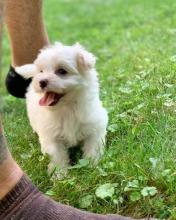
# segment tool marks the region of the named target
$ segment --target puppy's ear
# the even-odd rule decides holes
[[[28,64],[18,67],[15,68],[15,71],[24,78],[27,79],[31,78],[36,74],[37,70],[35,64]]]
[[[94,68],[96,63],[96,57],[91,53],[87,51],[78,43],[77,43],[74,45],[77,49],[77,58],[76,56],[78,68],[81,72],[84,72],[89,71],[89,70]]]

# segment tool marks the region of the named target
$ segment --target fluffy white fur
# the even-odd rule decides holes
[[[81,142],[83,145],[83,154],[84,158],[91,159],[95,164],[103,153],[108,118],[106,110],[102,106],[102,104],[99,98],[99,86],[95,66],[96,60],[93,54],[89,53],[80,45],[78,43],[72,46],[66,46],[56,42],[55,46],[51,46],[42,50],[33,64],[29,64],[16,68],[16,71],[25,78],[34,77],[29,87],[26,96],[28,115],[32,128],[38,134],[41,145],[42,154],[49,154],[51,158],[50,169],[57,165],[61,168],[65,168],[69,165],[68,148],[76,145]],[[55,106],[40,106],[39,102],[46,92],[53,92],[64,95]],[[63,75],[55,74],[58,68],[66,69],[67,74]],[[40,83],[41,80],[47,80],[47,85],[45,88],[41,88]]]

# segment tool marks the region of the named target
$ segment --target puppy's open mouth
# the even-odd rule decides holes
[[[64,95],[65,94],[60,94],[52,92],[46,92],[43,97],[39,100],[39,105],[42,106],[52,106],[56,105],[59,101]]]

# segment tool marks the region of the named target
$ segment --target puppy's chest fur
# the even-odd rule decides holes
[[[76,145],[87,137],[92,133],[95,128],[89,119],[88,109],[86,107],[86,103],[82,103],[78,104],[77,102],[67,103],[61,103],[52,110],[51,109],[39,106],[37,96],[34,96],[29,92],[27,96],[27,105],[28,113],[31,125],[34,131],[38,133],[39,137],[43,138],[48,137],[53,138],[53,140],[63,141],[66,146],[71,147]]]

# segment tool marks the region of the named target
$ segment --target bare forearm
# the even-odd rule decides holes
[[[14,160],[11,155],[8,149],[7,143],[5,137],[3,133],[2,123],[1,122],[1,117],[0,119],[0,199],[10,191],[19,180],[23,174],[22,170],[21,169]]]
[[[7,158],[9,153],[5,139],[3,133],[3,131],[1,119],[0,117],[0,166]]]
[[[4,0],[4,14],[5,22],[7,26],[9,34],[10,42],[12,50],[12,64],[15,66],[33,62],[37,55],[39,50],[44,46],[48,44],[48,37],[43,23],[42,14],[42,0],[29,0],[31,1],[23,0]]]
[[[5,141],[4,137],[1,133],[0,136],[0,166],[7,158],[9,153],[8,152],[8,151]]]

